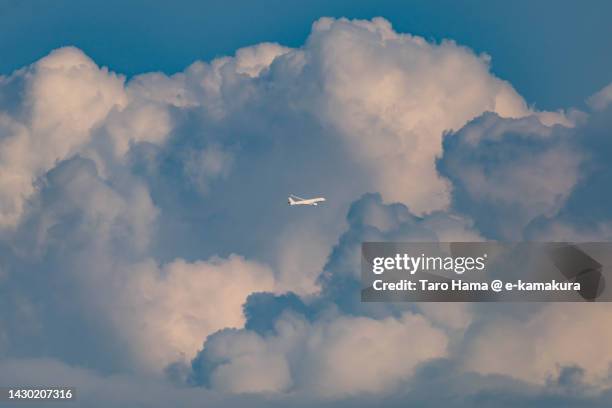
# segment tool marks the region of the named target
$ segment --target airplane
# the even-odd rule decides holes
[[[288,203],[290,206],[297,205],[310,205],[317,206],[319,202],[320,203],[326,201],[326,199],[322,197],[320,197],[309,199],[305,199],[291,194],[288,198]]]

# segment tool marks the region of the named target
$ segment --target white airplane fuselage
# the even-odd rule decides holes
[[[311,199],[303,199],[295,197],[289,196],[288,199],[288,204],[292,206],[297,205],[308,205],[317,206],[319,202],[320,203],[326,201],[326,199],[322,197],[313,198]]]

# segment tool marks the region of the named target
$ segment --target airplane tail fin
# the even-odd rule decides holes
[[[291,194],[288,198],[288,204],[291,205],[295,205],[295,201],[292,197]]]

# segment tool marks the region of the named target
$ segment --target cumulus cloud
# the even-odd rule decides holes
[[[576,115],[578,119],[573,127],[545,126],[533,117],[510,119],[488,113],[474,120],[457,132],[445,137],[444,153],[438,164],[439,170],[453,182],[453,207],[472,218],[479,231],[490,238],[565,241],[591,241],[608,240],[610,236],[609,194],[604,186],[609,174],[608,157],[611,151],[609,141],[610,111],[604,102],[607,87],[589,100],[594,110]],[[539,385],[563,383],[582,393],[609,387],[609,376],[612,359],[605,344],[608,335],[604,320],[610,309],[605,305],[550,304],[520,308],[500,307],[498,311],[476,307],[471,331],[462,344],[460,359],[465,368],[483,374],[504,375]],[[589,338],[588,347],[578,345]]]
[[[21,90],[21,100],[13,103],[19,107],[19,114],[12,116],[2,115],[2,128],[0,152],[0,199],[1,205],[0,226],[15,226],[23,212],[24,201],[34,192],[33,181],[52,168],[56,162],[78,152],[81,147],[90,140],[92,129],[102,121],[114,107],[125,106],[124,78],[99,67],[79,50],[74,48],[63,48],[53,52],[30,67],[16,72],[13,77],[3,78],[4,87],[11,82],[19,83]]]
[[[589,105],[593,107],[596,110],[604,110],[609,104],[612,100],[612,84],[610,84],[605,87],[590,97],[588,100]]]
[[[61,163],[48,174],[23,223],[7,250],[6,262],[9,275],[2,289],[5,296],[3,322],[14,334],[8,338],[7,347],[11,353],[24,348],[35,356],[44,355],[67,358],[79,358],[79,351],[71,348],[68,342],[72,336],[57,319],[70,319],[72,324],[105,328],[108,332],[100,336],[95,329],[83,335],[89,346],[102,347],[96,351],[104,362],[97,362],[98,368],[108,370],[126,369],[124,359],[132,370],[142,370],[160,373],[169,363],[193,357],[208,334],[226,327],[241,327],[244,323],[242,305],[253,291],[275,291],[275,276],[268,267],[236,256],[193,262],[177,259],[161,265],[149,256],[150,235],[154,232],[158,211],[151,203],[149,195],[137,180],[124,181],[124,185],[112,185],[97,175],[95,163],[90,159],[74,158]],[[28,341],[19,341],[27,327],[31,327]],[[38,281],[39,289],[32,286],[34,281]],[[53,294],[48,293],[47,287],[53,288]],[[41,349],[40,342],[47,342]]]
[[[179,259],[160,267],[151,261],[136,265],[126,273],[125,290],[117,294],[123,307],[111,311],[120,331],[127,334],[133,354],[139,354],[146,367],[159,372],[169,364],[194,356],[207,336],[224,328],[243,326],[245,320],[242,307],[250,293],[264,291],[271,292],[275,291],[275,280],[272,271],[263,265],[247,261],[237,255],[224,259],[214,259],[192,263]],[[131,311],[126,315],[125,310]]]
[[[194,186],[204,194],[208,191],[212,182],[216,179],[225,177],[230,170],[233,158],[231,154],[213,146],[200,151],[190,151],[186,160],[185,169],[187,175],[192,181]]]
[[[256,77],[260,75],[263,70],[267,69],[276,58],[291,51],[291,49],[274,43],[262,43],[257,45],[240,49],[236,52],[235,63],[236,66],[235,71],[240,74],[245,74],[251,77]]]
[[[432,327],[430,323],[421,316],[406,312],[398,318],[389,317],[381,320],[363,317],[339,317],[318,321],[312,324],[293,316],[285,316],[276,323],[276,335],[263,337],[252,331],[225,331],[210,337],[206,343],[203,351],[194,362],[198,379],[206,379],[211,388],[222,391],[247,392],[306,390],[321,396],[344,396],[359,393],[376,393],[395,388],[398,384],[411,378],[419,364],[431,359],[445,356],[447,340],[443,332]],[[262,378],[261,372],[264,367],[268,375]]]
[[[466,305],[427,305],[411,311],[408,305],[362,305],[359,300],[359,249],[363,240],[434,240],[451,237],[466,240],[480,238],[461,217],[436,213],[423,218],[415,216],[402,204],[385,205],[379,195],[369,194],[354,203],[348,214],[349,229],[340,237],[320,277],[321,293],[304,304],[283,296],[272,299],[259,296],[250,298],[245,307],[248,319],[245,330],[226,330],[209,337],[198,357],[192,361],[192,382],[220,391],[243,392],[310,392],[326,398],[362,394],[381,394],[409,382],[420,365],[447,356],[450,332],[461,331],[469,325],[472,316]],[[269,375],[263,380],[259,374],[263,365],[269,366]]]
[[[604,304],[577,304],[547,305],[526,319],[506,318],[500,317],[495,321],[482,327],[481,331],[467,345],[468,351],[462,358],[466,368],[484,374],[504,374],[529,382],[544,384],[551,379],[557,378],[565,367],[579,367],[584,373],[584,381],[589,384],[604,387],[610,387],[610,369],[612,362],[612,351],[609,346],[612,334],[605,322],[611,311],[610,305]]]
[[[487,113],[469,123],[462,129],[445,136],[444,153],[437,163],[438,170],[453,183],[452,205],[455,210],[472,218],[476,228],[486,236],[497,239],[576,240],[606,240],[610,230],[609,204],[611,200],[603,181],[610,175],[607,157],[612,150],[608,138],[610,123],[610,107],[585,113],[575,113],[576,120],[575,127],[545,126],[534,115],[519,119],[502,118],[492,113]]]
[[[167,109],[162,105],[132,97],[134,99],[125,109],[112,111],[100,131],[101,135],[96,135],[97,139],[93,141],[95,149],[90,149],[92,153],[99,149],[101,154],[110,153],[112,157],[123,158],[129,150],[131,144],[146,141],[161,144],[171,130],[172,126],[170,115]],[[104,151],[104,146],[110,151]],[[132,94],[128,89],[128,95]],[[102,145],[106,142],[107,146]]]
[[[290,49],[276,44],[266,43],[238,50],[235,57],[218,58],[210,63],[198,62],[172,77],[156,74],[144,74],[125,84],[124,78],[96,65],[79,50],[72,48],[57,50],[34,65],[3,79],[4,88],[20,81],[26,96],[16,103],[24,112],[16,117],[5,117],[4,160],[7,187],[3,215],[5,225],[15,225],[22,211],[23,201],[33,193],[32,180],[49,170],[53,163],[79,151],[96,160],[101,174],[107,175],[107,155],[122,158],[132,144],[142,142],[163,143],[185,117],[199,111],[206,132],[221,133],[222,144],[236,144],[235,138],[230,142],[225,134],[250,132],[248,123],[241,128],[240,122],[254,119],[243,109],[280,109],[283,115],[296,110],[316,117],[320,127],[329,127],[327,137],[339,137],[340,147],[358,161],[366,176],[356,188],[361,193],[371,190],[380,191],[385,199],[406,203],[418,214],[448,207],[449,186],[437,173],[433,162],[442,152],[443,131],[461,128],[466,122],[486,111],[493,111],[504,117],[521,117],[533,113],[508,83],[489,73],[488,56],[476,56],[472,51],[451,41],[433,44],[419,37],[396,33],[386,20],[360,21],[321,19],[315,24],[306,45],[300,49]],[[222,149],[206,148],[207,136],[194,156],[186,165],[188,173],[201,185],[208,174],[225,174],[232,159]],[[561,113],[535,113],[547,124],[569,122]],[[31,146],[38,149],[33,163],[17,158]],[[407,173],[423,182],[402,181]],[[280,129],[283,138],[295,130]],[[274,100],[282,101],[286,106],[278,106]]]
[[[512,402],[556,401],[548,392],[566,392],[566,384],[599,384],[598,394],[587,401],[595,406],[606,397],[606,367],[612,356],[589,349],[571,350],[583,331],[599,337],[603,349],[610,336],[598,323],[607,309],[533,308],[528,318],[490,319],[497,312],[467,305],[362,304],[359,300],[359,249],[361,241],[474,241],[490,239],[609,237],[611,229],[609,191],[609,86],[590,99],[593,112],[539,112],[530,108],[510,84],[489,72],[490,58],[450,41],[435,42],[396,32],[385,19],[362,21],[323,18],[316,22],[306,43],[296,50],[268,42],[238,50],[234,56],[196,62],[177,74],[145,73],[129,80],[98,65],[76,48],[62,48],[0,80],[0,357],[0,378],[43,384],[58,376],[82,387],[87,406],[126,403],[168,406],[169,398],[146,398],[147,391],[162,389],[185,406],[241,404],[326,404],[369,405],[393,391],[389,405],[405,405],[406,398],[439,407],[461,395],[463,407],[498,394]],[[285,200],[288,193],[327,196],[325,208],[287,208]],[[432,404],[418,391],[431,385],[452,390]],[[582,321],[562,338],[565,316]],[[527,359],[507,359],[517,347],[530,351]],[[164,372],[182,384],[179,388],[160,377]],[[553,343],[548,353],[538,353],[544,343]],[[101,403],[96,396],[117,391]],[[493,355],[498,345],[505,353]]]
[[[369,407],[381,402],[380,395],[361,395],[339,399],[321,399],[311,393],[297,393],[273,396],[262,394],[225,394],[199,387],[189,388],[179,388],[157,378],[121,374],[102,376],[90,370],[71,366],[56,360],[42,359],[8,359],[0,362],[0,380],[4,383],[65,385],[72,384],[77,388],[77,404],[88,407],[129,406],[165,407],[179,404],[185,407],[201,407],[203,402],[209,407],[309,407],[314,405],[322,407]],[[467,408],[475,405],[500,408],[520,406],[534,408],[564,406],[603,408],[609,405],[610,391],[593,396],[578,395],[556,389],[541,390],[529,388],[518,382],[510,382],[492,377],[484,377],[458,372],[453,367],[443,363],[428,368],[419,373],[416,386],[403,388],[384,398],[385,407],[405,407],[407,401],[428,408],[443,406]],[[572,372],[568,371],[560,385],[572,377]]]
[[[503,119],[491,112],[472,121],[456,133],[446,136],[444,154],[439,163],[441,170],[453,183],[455,208],[473,217],[480,230],[491,236],[506,239],[520,239],[523,229],[530,221],[539,216],[552,216],[563,206],[579,179],[582,165],[587,159],[587,154],[579,149],[570,130],[561,126],[551,127],[545,126],[534,116],[518,119]]]
[[[521,117],[530,113],[524,101],[508,83],[490,75],[488,56],[477,56],[469,49],[448,41],[433,45],[420,37],[396,33],[385,19],[375,19],[371,22],[351,22],[344,20],[321,19],[314,26],[306,48],[309,57],[317,61],[316,68],[323,87],[318,114],[339,131],[348,147],[370,170],[373,183],[386,200],[406,203],[418,214],[447,208],[449,185],[437,173],[433,162],[442,152],[442,137],[444,131],[461,128],[466,122],[486,111],[493,111],[505,117]]]
[[[447,339],[441,331],[435,329],[422,317],[405,312],[399,319],[389,318],[378,320],[360,317],[354,318],[342,318],[326,327],[317,327],[309,339],[308,350],[316,357],[308,361],[306,382],[320,395],[340,395],[361,392],[380,392],[392,388],[413,375],[416,367],[420,364],[431,359],[445,356],[446,352]]]

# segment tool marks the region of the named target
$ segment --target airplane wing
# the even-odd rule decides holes
[[[306,199],[300,197],[293,194],[290,194],[291,197],[295,199],[303,201],[304,200]]]

